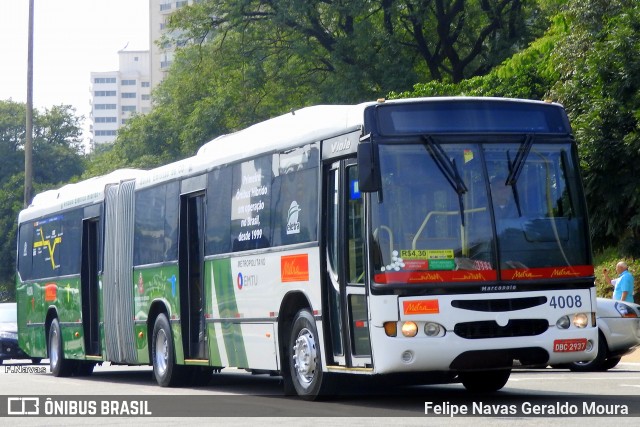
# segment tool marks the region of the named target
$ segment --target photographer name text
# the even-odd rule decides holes
[[[425,415],[447,416],[451,417],[460,416],[499,416],[518,415],[541,416],[580,416],[625,415],[629,415],[629,409],[628,405],[620,404],[604,404],[592,401],[587,401],[577,404],[566,402],[544,403],[534,403],[526,401],[518,404],[500,404],[477,402],[470,404],[456,404],[448,402],[425,402]]]

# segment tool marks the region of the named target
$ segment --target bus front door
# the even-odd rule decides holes
[[[183,346],[185,359],[208,359],[208,350],[205,326],[205,303],[203,273],[205,197],[204,193],[195,193],[181,196],[179,261],[180,277],[180,303]]]
[[[325,170],[326,208],[326,278],[324,282],[324,311],[328,316],[330,335],[327,339],[328,359],[327,363],[347,367],[371,367],[371,357],[366,290],[364,285],[365,267],[364,238],[364,203],[358,188],[356,159],[347,159],[334,163]]]

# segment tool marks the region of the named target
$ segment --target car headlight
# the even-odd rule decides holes
[[[14,332],[2,331],[0,331],[0,338],[6,339],[10,339],[17,340],[18,338],[18,334]]]
[[[616,302],[615,304],[615,308],[619,314],[623,317],[628,318],[637,318],[638,316],[634,309],[629,306],[621,302]]]

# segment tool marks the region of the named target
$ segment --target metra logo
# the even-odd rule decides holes
[[[512,277],[514,279],[526,279],[542,277],[539,275],[534,275],[532,272],[524,270],[525,271],[515,271]]]
[[[298,220],[298,215],[301,210],[299,206],[295,200],[291,204],[288,212],[288,216],[287,227],[286,227],[288,235],[293,234],[300,234],[300,223]]]
[[[404,301],[403,306],[404,314],[408,315],[423,314],[435,314],[439,313],[439,304],[438,300],[420,300],[416,301]]]
[[[243,275],[242,273],[238,273],[237,278],[237,286],[239,290],[240,290],[246,287],[254,287],[258,285],[258,279],[256,275]]]
[[[282,256],[281,259],[281,282],[309,281],[309,273],[308,254],[296,254],[298,255]]]
[[[562,277],[573,276],[577,276],[580,274],[578,273],[566,268],[563,268],[559,269],[553,269],[551,276],[552,277]]]
[[[483,280],[485,279],[482,273],[467,273],[460,277],[455,277],[454,280]]]
[[[351,148],[351,144],[350,140],[347,139],[343,141],[335,141],[331,144],[331,148],[333,154],[334,153],[347,150]]]
[[[430,281],[444,281],[443,277],[439,274],[437,273],[420,273],[422,274],[411,275],[409,278],[408,282]]]

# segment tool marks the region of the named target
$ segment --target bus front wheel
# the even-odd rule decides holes
[[[319,341],[314,319],[311,313],[306,309],[298,312],[293,321],[287,350],[288,354],[289,376],[298,396],[306,400],[314,400],[325,395],[328,390],[329,379],[327,374],[323,373],[321,359],[321,345]]]
[[[153,370],[155,378],[158,384],[163,387],[172,387],[177,385],[180,378],[179,366],[175,362],[174,342],[169,322],[165,314],[160,314],[156,319],[153,330],[152,341],[152,354]]]
[[[49,349],[50,369],[53,375],[57,377],[67,377],[71,375],[75,367],[74,363],[75,362],[64,358],[63,347],[63,342],[60,325],[57,318],[51,322],[49,333]]]
[[[480,392],[478,393],[494,392],[501,389],[506,385],[511,373],[511,369],[505,369],[503,370],[473,371],[467,372],[460,372],[459,377],[462,383],[467,390],[471,392]]]

